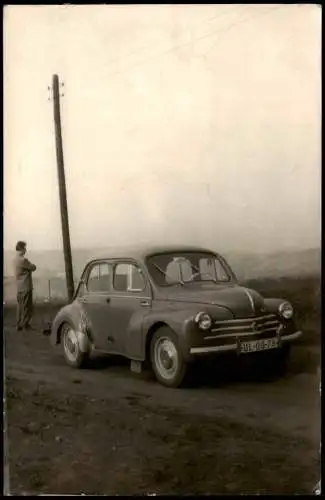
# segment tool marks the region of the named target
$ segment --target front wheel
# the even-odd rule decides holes
[[[75,368],[81,368],[85,365],[88,360],[89,356],[89,352],[82,352],[79,345],[77,334],[74,328],[70,324],[66,323],[62,326],[61,335],[61,344],[62,342],[64,356],[67,364]]]
[[[158,381],[163,385],[167,387],[175,388],[180,386],[184,380],[187,370],[187,366],[183,359],[183,357],[178,345],[178,341],[177,337],[171,329],[167,327],[162,327],[154,333],[151,343],[150,355],[152,368]]]

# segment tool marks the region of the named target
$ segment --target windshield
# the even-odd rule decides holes
[[[177,284],[184,285],[188,283],[207,282],[213,282],[218,283],[231,281],[232,277],[225,264],[216,255],[207,253],[191,252],[174,252],[172,253],[157,254],[146,259],[148,270],[154,282],[159,286],[169,286]]]

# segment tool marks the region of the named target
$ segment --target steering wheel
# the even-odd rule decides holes
[[[190,280],[185,280],[188,281],[192,281],[195,277],[200,276],[207,276],[214,281],[216,279],[214,278],[208,273],[205,273],[197,272],[193,274],[192,274],[190,278]]]

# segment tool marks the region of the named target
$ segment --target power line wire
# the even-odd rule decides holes
[[[153,47],[152,43],[143,46],[137,49],[135,49],[122,56],[121,58],[114,58],[110,59],[106,62],[111,63],[117,62],[115,63],[117,63],[122,59],[127,58],[142,52]],[[207,23],[212,21],[216,19],[219,19],[223,17],[233,10],[233,6],[232,6],[224,12],[216,16],[210,17],[202,21],[202,23]],[[247,5],[243,5],[240,7],[243,7],[246,11],[247,9]]]
[[[179,49],[192,44],[198,41],[209,38],[223,31],[227,31],[229,29],[246,21],[246,20],[242,21],[238,21],[228,26],[201,36],[173,47],[163,52],[154,55],[139,62],[133,64],[125,69],[128,70],[147,63],[149,61],[156,59],[161,56],[174,52],[178,51]],[[126,71],[124,69],[116,71],[108,73],[108,76],[114,76],[118,74],[122,74]],[[246,19],[249,20],[252,16]],[[274,9],[268,9],[273,11]],[[257,16],[253,16],[253,18],[255,17]]]
[[[280,6],[272,7],[266,11],[262,11],[264,12],[257,15],[250,16],[245,19],[244,19],[239,23],[235,23],[229,26],[228,26],[226,30],[222,30],[221,28],[220,32],[225,31],[225,33],[226,33],[232,29],[232,28],[238,24],[242,24],[246,22],[247,21],[254,20],[252,19],[257,18],[264,17],[262,16],[270,13],[270,12],[278,10],[284,6],[282,5],[278,5]],[[204,53],[204,57],[205,56],[209,53],[216,47],[217,43],[215,43]]]

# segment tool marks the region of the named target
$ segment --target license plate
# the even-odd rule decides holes
[[[239,349],[241,354],[242,353],[247,353],[260,351],[277,348],[279,344],[278,343],[278,338],[273,338],[271,339],[265,339],[248,341],[240,342]]]

